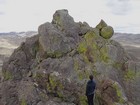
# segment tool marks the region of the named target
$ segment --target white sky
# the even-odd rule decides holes
[[[140,0],[0,0],[0,32],[19,31],[27,31],[32,30],[37,31],[39,25],[46,22],[51,22],[54,12],[59,9],[68,9],[69,13],[74,19],[76,22],[79,21],[86,21],[90,26],[94,27],[98,24],[101,19],[105,20],[107,24],[112,26],[115,30],[115,32],[132,33],[140,33]]]

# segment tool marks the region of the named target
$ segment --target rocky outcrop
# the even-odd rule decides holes
[[[85,94],[85,89],[89,74],[93,74],[97,85],[95,96],[95,105],[138,105],[139,103],[138,96],[139,98],[139,72],[138,70],[139,64],[132,61],[130,64],[131,58],[127,54],[120,44],[114,41],[109,39],[111,37],[102,37],[102,35],[109,35],[109,36],[113,34],[108,28],[107,24],[99,26],[99,25],[95,28],[90,27],[86,22],[82,23],[83,22],[76,23],[73,18],[69,15],[67,10],[57,10],[53,16],[53,19],[51,23],[47,22],[39,26],[38,35],[29,38],[16,49],[9,59],[9,61],[5,62],[2,69],[3,75],[3,80],[1,84],[0,96],[0,104],[3,105],[87,105],[87,100]],[[136,81],[134,82],[131,85],[131,81]],[[134,92],[134,94],[129,94]],[[135,65],[132,64],[135,63]]]

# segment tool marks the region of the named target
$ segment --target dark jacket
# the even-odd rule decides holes
[[[87,82],[86,91],[86,96],[93,94],[94,94],[94,89],[95,91],[96,84],[94,80],[90,80]]]

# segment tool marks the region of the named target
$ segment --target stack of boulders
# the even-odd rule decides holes
[[[104,21],[105,20],[101,20],[101,22],[95,27],[98,28],[100,30],[100,34],[103,38],[108,39],[109,39],[113,36],[114,32],[113,28],[112,27],[107,25]]]
[[[57,10],[53,16],[53,19],[51,23],[49,22],[43,24],[39,26],[38,33],[37,35],[30,38],[27,38],[25,42],[21,44],[19,48],[16,49],[7,62],[5,62],[2,69],[3,75],[3,80],[1,84],[0,97],[0,105],[87,105],[87,99],[85,95],[85,90],[89,75],[92,73],[97,84],[97,88],[95,94],[95,100],[94,98],[95,105],[139,105],[139,99],[138,101],[139,94],[128,94],[133,92],[138,93],[140,92],[138,82],[139,78],[138,71],[138,65],[133,62],[130,63],[131,59],[127,54],[120,44],[110,39],[114,32],[112,27],[107,25],[103,20],[94,28],[90,27],[86,22],[74,22],[74,19],[69,15],[67,10]],[[133,84],[134,86],[132,90],[128,85],[132,86],[130,81],[135,81]],[[133,63],[136,65],[134,66],[130,65]]]

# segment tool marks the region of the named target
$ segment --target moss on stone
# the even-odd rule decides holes
[[[25,99],[22,99],[21,101],[21,105],[27,105],[27,103]]]
[[[125,79],[128,80],[133,80],[136,76],[136,74],[134,70],[130,70],[126,71],[126,72],[124,76]]]
[[[57,25],[61,25],[60,16],[61,15],[58,15],[54,17],[55,21],[55,22]]]
[[[57,79],[56,78],[55,76],[51,75],[49,77],[49,84],[47,88],[48,88],[50,93],[54,93],[58,96],[56,97],[63,98],[64,95],[63,94],[64,87],[62,83]]]
[[[100,53],[101,57],[100,55],[101,61],[107,62],[105,63],[108,63],[110,59],[108,55],[108,51],[107,47],[104,47],[100,49]]]
[[[82,105],[88,105],[86,96],[80,96],[79,99],[79,104]]]
[[[88,46],[91,46],[92,48],[97,49],[97,46],[96,39],[100,38],[98,37],[100,36],[96,35],[94,31],[90,31],[86,33],[84,37],[84,38],[86,42],[87,47]]]
[[[90,62],[87,56],[85,55],[87,54],[83,54],[82,56],[85,63],[90,64]]]
[[[84,73],[83,72],[79,72],[78,75],[79,79],[82,80],[84,79]]]
[[[62,52],[58,51],[54,53],[56,58],[60,58],[59,57],[63,56]]]
[[[92,70],[93,76],[96,77],[100,74],[96,71],[98,70],[93,69],[95,70]]]
[[[84,41],[80,43],[77,49],[78,52],[81,53],[85,53],[87,49],[87,47],[85,41]]]
[[[119,86],[117,82],[116,82],[112,85],[113,87],[116,91],[116,92],[118,99],[119,104],[120,103],[124,103],[125,101],[123,97],[123,95],[122,91]]]
[[[108,27],[103,27],[101,30],[101,35],[103,38],[108,39],[112,37],[114,33],[114,31],[112,27],[110,26],[106,26]]]
[[[57,24],[58,28],[63,31],[64,30],[64,26],[60,15],[58,14],[54,16],[54,23]]]
[[[95,27],[101,30],[102,28],[107,26],[107,25],[104,20],[101,19],[100,23]]]
[[[84,71],[81,70],[77,71],[77,72],[79,80],[84,80],[82,79],[88,78],[89,74],[90,73],[86,70]]]
[[[12,79],[13,76],[12,75],[9,71],[5,71],[4,73],[3,71],[3,76],[5,80],[8,80]]]
[[[41,73],[37,73],[34,78],[35,78],[39,86],[41,87],[49,93],[51,94],[55,94],[57,98],[58,97],[62,99],[64,95],[63,94],[64,87],[60,80],[54,75],[49,74],[48,76]]]
[[[95,41],[97,41],[96,39],[105,41],[103,39],[99,39],[100,37],[93,32],[95,31],[89,31],[89,32],[85,34],[84,39],[83,41],[79,43],[79,45],[77,49],[80,54],[82,54],[83,57],[86,63],[90,62],[94,63],[92,62],[102,61],[107,63],[109,62],[108,49],[105,45],[102,45],[102,47],[98,45],[99,44]]]
[[[52,90],[54,90],[57,85],[57,84],[53,76],[49,76],[49,81],[51,89]]]
[[[95,61],[96,58],[97,46],[96,42],[94,38],[96,37],[95,33],[92,31],[91,31],[87,33],[84,37],[85,40],[79,44],[78,51],[78,52],[83,54],[83,56],[84,60],[88,63],[90,60],[91,62]]]
[[[61,92],[57,91],[57,94],[59,98],[63,99],[64,97],[64,96]]]
[[[48,52],[46,53],[47,59],[49,57],[54,58],[58,58],[63,56],[63,53],[60,51],[57,51],[53,52]]]

